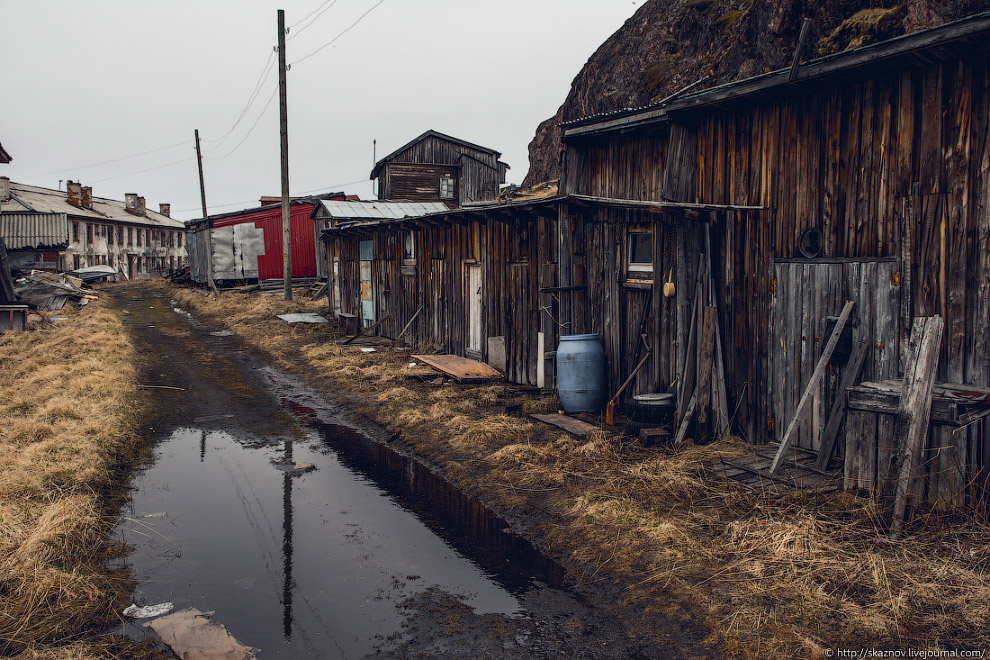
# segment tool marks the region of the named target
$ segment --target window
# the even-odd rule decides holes
[[[117,233],[117,241],[119,246],[122,246],[124,237],[123,230],[122,228],[118,228]]]
[[[105,225],[100,225],[100,235],[105,238],[107,237],[107,226]]]
[[[73,222],[73,242],[78,242],[79,240],[79,223],[77,222]]]
[[[139,228],[136,232],[136,246],[141,248],[142,244],[142,232]]]
[[[653,271],[653,234],[646,231],[631,231],[628,235],[628,271],[630,275],[641,276],[651,275]]]
[[[128,227],[127,230],[127,245],[132,247],[133,243],[133,232],[132,228]]]
[[[107,230],[108,244],[112,244],[114,239],[114,230],[112,226],[107,228]]]
[[[93,243],[93,225],[89,223],[86,224],[86,229],[87,243],[89,244]]]
[[[178,248],[182,248],[182,239],[183,235],[182,232],[177,232],[177,246]],[[181,266],[181,260],[180,262],[180,268]]]
[[[415,235],[413,231],[409,231],[406,233],[403,253],[403,259],[415,259]]]
[[[77,255],[73,255],[73,270],[78,270],[81,266],[81,264],[80,255],[76,254]]]
[[[444,175],[440,180],[439,186],[441,199],[454,199],[454,179],[449,175]]]
[[[146,245],[150,247],[151,245],[151,234],[150,230],[145,230],[145,233]]]

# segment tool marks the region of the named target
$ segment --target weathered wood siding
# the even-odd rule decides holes
[[[443,201],[452,207],[456,205],[459,193],[458,188],[458,166],[422,164],[390,163],[385,166],[382,181],[382,187],[379,193],[381,199],[413,201]],[[440,179],[446,175],[454,180],[454,190],[453,197],[448,199],[440,199]]]

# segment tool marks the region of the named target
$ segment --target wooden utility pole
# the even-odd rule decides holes
[[[286,300],[292,300],[291,277],[292,272],[291,255],[291,233],[289,199],[288,144],[287,131],[287,107],[286,74],[287,68],[285,50],[285,21],[284,10],[279,9],[277,13],[278,17],[279,100],[280,116],[281,187],[282,203],[284,296]]]
[[[202,216],[204,220],[208,217],[207,205],[205,194],[205,185],[199,134],[197,129],[194,130],[198,167],[202,209]],[[207,254],[205,259],[207,267],[207,285],[216,292],[216,288],[213,277],[213,262],[212,239],[211,234],[212,228],[207,225],[205,229]]]

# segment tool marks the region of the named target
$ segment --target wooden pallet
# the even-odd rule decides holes
[[[777,445],[766,445],[740,457],[719,459],[707,467],[709,476],[728,480],[772,494],[779,494],[796,490],[806,490],[818,492],[825,492],[837,490],[840,483],[840,476],[836,470],[832,472],[819,470],[814,466],[818,453],[801,448],[792,447],[788,449],[788,457],[794,457],[793,461],[781,466],[776,474],[770,474],[769,469],[774,460],[777,449]]]

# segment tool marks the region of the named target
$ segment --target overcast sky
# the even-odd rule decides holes
[[[0,10],[3,93],[0,103],[0,141],[15,160],[0,171],[14,181],[54,188],[67,178],[91,185],[96,196],[122,199],[127,191],[145,196],[150,209],[170,201],[173,216],[185,220],[201,216],[193,133],[198,127],[203,143],[207,201],[211,215],[254,205],[261,195],[280,195],[277,77],[276,67],[277,9],[285,9],[289,35],[285,53],[293,65],[288,73],[290,179],[292,195],[337,190],[372,198],[373,139],[379,159],[430,128],[497,150],[511,167],[508,181],[520,183],[528,167],[527,146],[539,122],[555,114],[583,63],[641,4],[639,0],[226,0],[2,0]],[[249,105],[259,78],[262,85]]]

